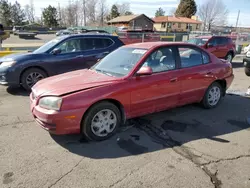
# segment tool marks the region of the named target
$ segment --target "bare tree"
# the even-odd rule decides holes
[[[98,17],[99,20],[98,20],[100,24],[100,26],[103,26],[104,24],[104,20],[108,14],[108,10],[106,2],[106,0],[99,0],[99,4],[98,9],[99,10]]]
[[[118,9],[118,13],[119,11],[120,15],[125,15],[127,11],[128,13],[130,10],[130,3],[129,2],[125,2],[121,4],[116,4],[116,5]]]
[[[29,4],[25,5],[24,10],[25,15],[27,19],[30,23],[34,23],[35,21],[34,4],[33,6],[32,0],[29,6]]]
[[[87,22],[87,18],[86,11],[87,13],[86,8],[86,6],[87,0],[83,0],[82,5],[82,14],[83,12],[82,17],[84,22],[84,26],[86,26]],[[82,22],[82,21],[81,20],[81,22]],[[82,26],[82,23],[81,24]]]
[[[88,20],[89,25],[90,24],[94,24],[96,23],[96,19],[97,15],[96,16],[97,11],[95,10],[97,10],[97,6],[98,0],[89,0],[91,1],[87,1],[86,6],[86,16]]]
[[[217,26],[222,26],[226,24],[227,22],[228,11],[225,4],[220,0],[205,0],[205,1],[198,9],[198,15],[203,22],[203,30],[210,30],[212,27]]]
[[[175,8],[171,8],[169,12],[170,15],[175,15],[175,13],[177,9]]]

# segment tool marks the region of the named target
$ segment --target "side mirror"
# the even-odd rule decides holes
[[[145,67],[141,67],[136,74],[138,76],[150,75],[153,74],[153,71],[151,67],[147,66]]]
[[[55,55],[60,54],[61,53],[61,49],[55,48],[56,49],[52,50],[52,54]]]
[[[209,43],[208,45],[207,43],[207,48],[211,48],[215,46],[213,44]]]

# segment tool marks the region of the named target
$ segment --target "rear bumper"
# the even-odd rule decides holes
[[[226,78],[225,77],[226,83],[226,90],[230,87],[234,79],[234,74],[232,74],[232,75]]]

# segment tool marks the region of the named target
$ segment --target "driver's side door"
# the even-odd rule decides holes
[[[48,60],[51,62],[49,62],[53,68],[54,72],[57,74],[59,74],[76,70],[76,67],[84,60],[83,51],[81,47],[81,38],[71,38],[73,39],[69,39],[63,42],[58,46],[55,48],[61,52],[57,54],[51,54],[51,59]]]
[[[208,42],[207,49],[210,53],[211,53],[215,55],[217,57],[219,57],[220,53],[219,55],[220,52],[218,50],[218,38],[216,37],[211,38]]]

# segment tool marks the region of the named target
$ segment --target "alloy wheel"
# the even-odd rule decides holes
[[[208,102],[210,106],[216,106],[219,101],[221,97],[221,91],[219,87],[218,86],[214,86],[209,90],[208,97]]]

